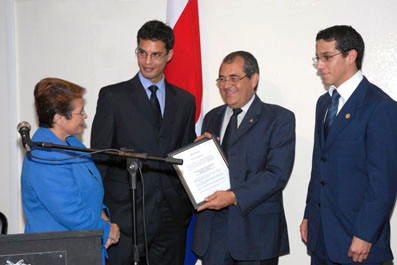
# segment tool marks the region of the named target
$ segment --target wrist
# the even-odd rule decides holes
[[[238,205],[238,202],[234,192],[232,190],[231,192],[233,199],[233,203],[232,204],[236,206]]]

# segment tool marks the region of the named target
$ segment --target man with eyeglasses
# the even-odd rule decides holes
[[[397,191],[397,103],[363,76],[361,69],[364,52],[364,42],[359,33],[350,26],[334,26],[320,31],[316,38],[316,55],[314,61],[323,82],[329,89],[317,102],[314,146],[311,178],[309,186],[304,217],[300,228],[302,237],[312,255],[311,265],[355,264],[360,263],[378,265],[393,259],[390,243],[390,219]]]
[[[192,142],[195,137],[195,100],[193,95],[167,82],[164,77],[163,71],[173,55],[174,33],[170,27],[159,21],[149,21],[142,26],[138,32],[137,39],[138,46],[135,51],[140,71],[130,80],[104,87],[100,92],[92,129],[91,142],[92,147],[100,149],[111,148],[119,149],[124,147],[139,153],[147,153],[153,156],[165,157],[171,152]],[[193,209],[176,173],[171,165],[158,162],[143,161],[142,171],[143,183],[138,175],[136,202],[137,210],[137,235],[140,258],[139,264],[146,264],[146,258],[153,265],[182,265],[184,261],[186,231]],[[125,159],[97,158],[97,165],[104,179],[105,201],[110,210],[113,221],[119,225],[121,234],[119,244],[108,250],[109,256],[108,265],[122,265],[131,264],[133,235],[132,202]],[[145,201],[145,219],[142,218],[142,196],[143,184]],[[144,228],[146,228],[146,239],[144,235]],[[147,252],[145,248],[145,239],[147,244]]]
[[[292,112],[279,106],[262,102],[256,94],[259,78],[259,69],[257,61],[253,55],[244,51],[237,51],[230,54],[225,57],[220,67],[217,83],[221,96],[225,104],[210,111],[205,117],[202,128],[203,135],[198,138],[213,136],[219,138],[223,150],[228,161],[231,189],[226,191],[218,191],[206,198],[206,203],[199,208],[195,228],[192,246],[193,251],[201,258],[203,265],[278,265],[278,257],[289,252],[289,246],[287,228],[283,205],[282,191],[287,183],[293,167],[295,146],[295,118]]]

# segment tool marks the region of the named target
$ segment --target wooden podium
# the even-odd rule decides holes
[[[73,231],[53,232],[22,234],[15,234],[0,236],[0,265],[89,265],[101,265],[101,238],[104,231],[99,230],[81,230]]]

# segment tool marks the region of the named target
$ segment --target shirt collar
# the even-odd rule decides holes
[[[253,101],[255,98],[255,92],[254,94],[250,100],[243,106],[241,108],[244,114],[245,113],[246,113],[251,105]],[[232,113],[233,111],[233,109],[231,107],[227,106],[227,111]]]
[[[329,94],[332,98],[332,94],[335,89],[336,89],[340,95],[344,100],[346,102],[358,86],[361,81],[362,81],[363,77],[363,73],[359,70],[349,79],[342,84],[337,88],[333,85],[331,85],[328,91]]]
[[[164,74],[161,80],[155,84],[154,84],[149,80],[143,76],[141,72],[140,71],[138,75],[141,83],[145,89],[145,90],[149,91],[148,88],[149,87],[152,85],[156,85],[158,87],[158,91],[162,92],[164,95],[165,87],[165,81]]]

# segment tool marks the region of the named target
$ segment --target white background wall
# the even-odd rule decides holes
[[[199,0],[203,75],[203,113],[222,103],[215,84],[221,59],[230,51],[245,50],[252,52],[258,60],[261,72],[258,94],[263,101],[281,105],[295,112],[297,123],[296,132],[297,136],[295,164],[293,173],[285,191],[285,206],[290,238],[291,254],[280,259],[280,264],[310,264],[304,245],[300,240],[299,227],[302,218],[310,172],[313,140],[315,102],[325,90],[311,60],[314,55],[315,35],[321,29],[337,24],[350,24],[360,32],[366,43],[363,71],[367,78],[382,88],[397,100],[397,2],[392,0],[336,0],[332,1],[304,0]],[[100,87],[131,78],[138,70],[134,53],[136,46],[136,33],[143,23],[151,19],[166,20],[166,0],[0,0],[0,87],[2,94],[0,98],[0,121],[4,128],[0,132],[1,153],[0,158],[0,210],[10,217],[10,233],[23,232],[23,217],[19,195],[19,179],[22,156],[16,126],[19,121],[25,120],[31,123],[33,132],[37,127],[33,104],[33,87],[41,79],[49,76],[63,78],[77,83],[87,88],[86,98],[87,127],[83,137],[84,144],[89,145],[91,126]],[[392,246],[397,252],[397,218],[395,212],[392,221]]]

